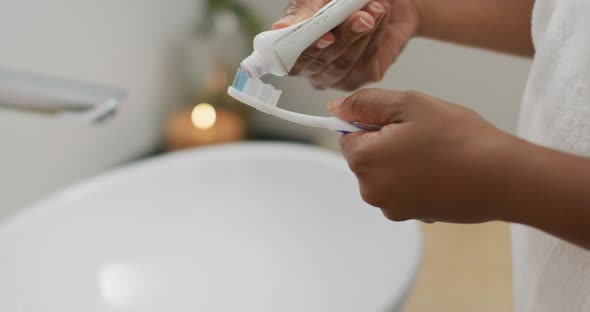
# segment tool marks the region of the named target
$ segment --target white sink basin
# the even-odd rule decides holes
[[[392,311],[401,304],[411,287],[420,263],[421,239],[418,225],[413,222],[397,224],[385,220],[380,211],[363,203],[358,194],[356,181],[340,156],[316,148],[277,144],[246,144],[195,150],[154,159],[120,170],[69,189],[23,212],[0,226],[0,311],[29,312],[156,311],[160,312],[209,311],[273,312],[282,311],[304,312],[317,311]]]

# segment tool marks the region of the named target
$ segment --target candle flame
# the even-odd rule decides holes
[[[206,103],[202,103],[195,106],[192,112],[191,116],[192,122],[195,127],[199,129],[208,129],[212,128],[215,124],[217,119],[217,114],[215,108],[210,104]]]

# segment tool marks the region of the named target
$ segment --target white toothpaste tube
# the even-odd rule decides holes
[[[254,52],[242,62],[241,67],[250,78],[258,79],[269,73],[280,77],[288,75],[291,70],[303,52],[310,46],[324,35],[334,29],[345,21],[355,12],[361,9],[368,4],[371,0],[333,0],[319,11],[311,18],[286,28],[282,29],[264,32],[258,35],[254,40]]]

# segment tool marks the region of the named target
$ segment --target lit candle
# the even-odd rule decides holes
[[[176,150],[207,145],[239,141],[245,137],[246,130],[244,121],[234,112],[217,108],[207,103],[201,103],[190,109],[182,111],[174,115],[170,120],[166,129],[166,141],[167,149],[171,151]]]

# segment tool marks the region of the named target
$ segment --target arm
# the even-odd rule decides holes
[[[419,12],[420,20],[418,34],[420,36],[504,52],[525,56],[532,56],[534,52],[531,34],[531,23],[534,0],[414,0]]]
[[[500,51],[521,55],[531,56],[534,52],[531,34],[531,18],[534,0],[373,0],[363,10],[356,12],[343,24],[324,36],[317,42],[306,50],[292,70],[290,74],[308,78],[314,87],[321,89],[334,88],[349,91],[355,90],[368,83],[381,81],[390,65],[395,62],[409,40],[415,36],[421,36]],[[330,0],[291,0],[283,18],[274,25],[275,29],[289,26],[310,17]]]
[[[381,131],[357,133],[343,136],[341,142],[343,152],[359,181],[361,196],[370,204],[380,208],[389,219],[399,221],[414,219],[458,223],[477,223],[497,220],[525,224],[539,229],[590,250],[590,159],[571,155],[535,145],[498,130],[474,112],[463,107],[418,93],[381,90],[362,90],[346,99],[333,102],[330,108],[335,115],[347,121],[369,124],[386,125]]]
[[[514,222],[529,225],[584,247],[590,250],[590,159],[574,156],[534,145],[519,139],[513,138],[506,152],[505,161],[500,161],[506,165],[502,171],[510,175],[501,178],[497,175],[495,179],[504,181],[504,187],[499,189],[499,195],[508,210],[506,214],[506,221]]]

